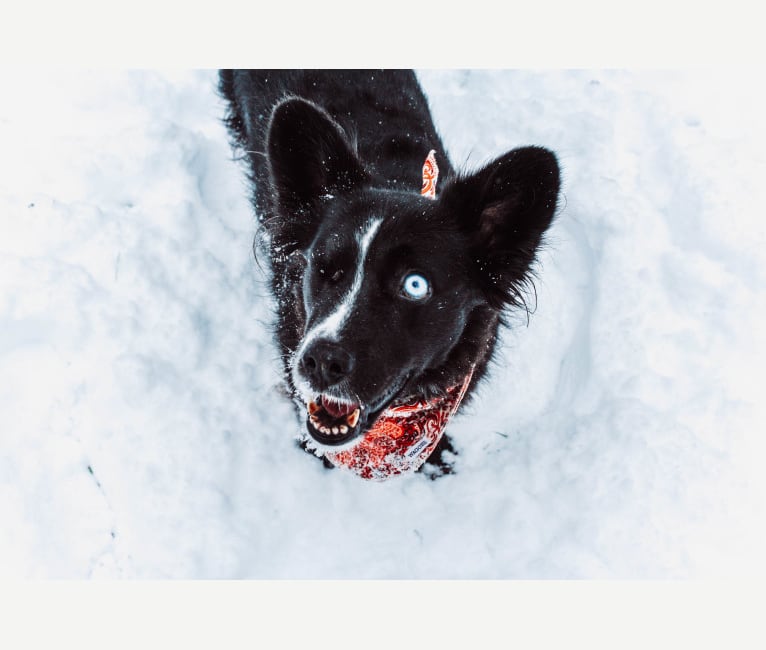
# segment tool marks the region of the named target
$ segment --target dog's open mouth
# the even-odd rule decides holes
[[[309,435],[320,444],[328,446],[338,446],[343,445],[358,437],[371,427],[388,406],[395,403],[403,387],[409,378],[409,373],[395,384],[372,405],[362,404],[323,393],[307,403],[307,419],[306,424]]]
[[[362,412],[362,407],[357,403],[342,401],[328,395],[323,394],[308,403],[307,407],[308,411],[307,427],[310,435],[319,442],[326,445],[339,445],[349,441],[357,435]]]

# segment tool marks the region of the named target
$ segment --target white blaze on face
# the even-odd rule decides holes
[[[364,277],[364,269],[369,249],[376,233],[383,220],[378,218],[367,223],[357,238],[359,246],[356,270],[352,284],[348,292],[341,300],[333,311],[306,333],[302,342],[294,357],[293,368],[294,383],[302,392],[307,393],[305,381],[301,381],[297,368],[298,362],[302,357],[306,349],[318,338],[326,338],[332,340],[337,340],[355,303],[362,286]]]

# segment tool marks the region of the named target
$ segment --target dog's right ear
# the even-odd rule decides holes
[[[307,208],[324,195],[346,192],[370,180],[368,175],[341,127],[327,112],[311,102],[298,98],[290,98],[282,101],[273,110],[267,134],[267,151],[271,177],[281,210],[285,212]]]
[[[440,201],[455,214],[459,225],[470,238],[473,257],[489,303],[496,308],[523,303],[522,288],[531,281],[531,269],[545,233],[551,224],[557,208],[560,185],[560,170],[555,153],[541,147],[521,147],[508,152],[474,173],[452,180],[444,185]]]

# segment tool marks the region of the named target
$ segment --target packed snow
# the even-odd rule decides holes
[[[281,388],[266,278],[251,254],[256,222],[247,200],[245,169],[231,155],[214,71],[4,70],[0,122],[0,549],[0,577],[39,578],[648,578],[764,576],[766,486],[762,370],[766,365],[762,328],[766,320],[766,182],[766,103],[749,74],[723,70],[698,71],[426,70],[418,73],[453,163],[467,171],[516,146],[538,143],[557,151],[563,171],[563,200],[538,267],[532,314],[516,313],[502,336],[499,358],[475,399],[448,427],[457,449],[456,473],[433,481],[420,473],[374,484],[340,470],[329,471],[295,444],[302,426]]]

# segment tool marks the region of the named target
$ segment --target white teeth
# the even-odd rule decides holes
[[[346,420],[348,424],[351,428],[355,427],[359,419],[360,415],[360,409],[358,408],[348,415]]]
[[[349,426],[345,424],[341,424],[330,427],[323,425],[318,416],[312,413],[309,417],[309,420],[314,428],[315,429],[327,435],[339,435],[348,433],[349,429],[354,427],[358,422],[360,415],[360,409],[357,408],[355,411],[347,416],[346,420]]]

